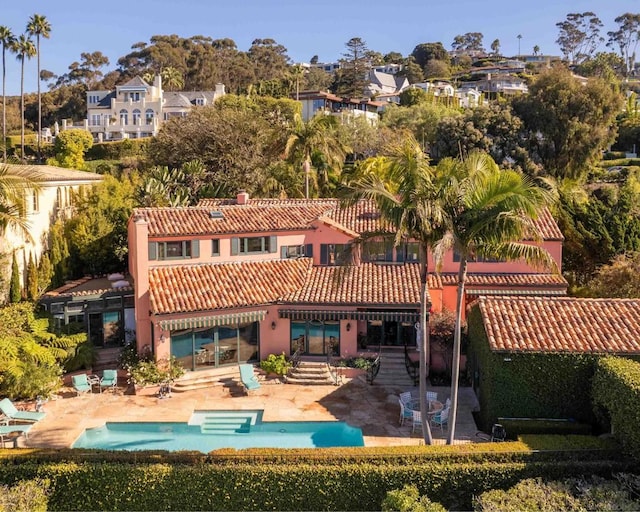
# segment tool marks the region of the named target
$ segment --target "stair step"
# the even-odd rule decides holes
[[[335,385],[333,379],[311,379],[307,378],[303,379],[292,377],[288,377],[286,382],[291,384],[310,385]]]
[[[243,426],[236,428],[231,427],[227,428],[221,427],[206,427],[202,426],[201,429],[201,434],[213,434],[211,435],[220,434],[229,434],[246,433],[250,433],[250,428],[247,426]]]

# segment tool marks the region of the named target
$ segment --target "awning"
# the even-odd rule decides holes
[[[328,310],[303,310],[279,309],[279,318],[288,318],[292,320],[341,320],[345,319],[354,320],[383,320],[405,322],[417,322],[420,314],[416,311],[360,311]]]
[[[179,330],[198,328],[222,326],[234,326],[238,324],[258,321],[262,321],[265,317],[267,312],[265,309],[258,311],[252,311],[240,312],[211,316],[207,316],[161,320],[159,323],[160,328],[166,331]]]
[[[466,289],[465,292],[467,296],[481,296],[485,295],[489,296],[566,296],[567,294],[565,288],[553,290],[545,289],[506,289]]]

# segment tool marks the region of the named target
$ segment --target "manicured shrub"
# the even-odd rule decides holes
[[[282,354],[278,355],[273,354],[269,354],[266,359],[262,360],[260,364],[261,369],[265,371],[268,375],[273,374],[279,376],[285,376],[288,372],[292,365],[283,352]]]
[[[440,503],[434,503],[425,496],[420,496],[418,489],[415,485],[406,485],[400,490],[387,491],[387,495],[382,503],[382,511],[415,512],[446,512],[446,510]]]
[[[47,496],[49,485],[49,481],[36,479],[32,480],[18,481],[14,486],[0,486],[0,512],[47,512]]]
[[[126,139],[119,141],[115,141],[99,143],[94,144],[87,152],[86,157],[89,160],[120,160],[126,157],[145,156],[149,144],[152,138],[142,138],[140,139]]]

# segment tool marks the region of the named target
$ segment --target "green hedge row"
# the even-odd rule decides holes
[[[469,340],[468,363],[475,380],[474,384],[478,390],[480,409],[480,427],[487,432],[499,418],[539,418],[568,419],[591,424],[595,422],[590,396],[591,382],[599,356],[590,354],[520,353],[498,352],[491,351],[480,313],[479,308],[474,306],[468,316]],[[564,433],[560,429],[555,433]],[[551,433],[545,428],[546,433]]]
[[[579,435],[589,435],[593,433],[593,428],[591,424],[572,421],[565,421],[561,420],[557,421],[540,419],[532,419],[528,420],[522,419],[498,418],[498,422],[504,427],[509,439],[516,438],[522,434],[562,434],[560,433]]]
[[[583,475],[609,476],[614,472],[639,470],[638,462],[613,459],[592,461],[556,461],[525,463],[431,462],[423,464],[380,465],[376,463],[329,465],[303,464],[247,464],[230,466],[169,464],[69,463],[46,463],[0,464],[0,483],[12,485],[17,481],[41,478],[51,482],[49,510],[379,510],[387,491],[401,488],[406,484],[415,484],[422,495],[453,509],[470,509],[472,497],[489,489],[510,487],[522,479],[535,477],[556,478]]]
[[[139,139],[126,139],[117,141],[98,143],[94,144],[87,152],[85,156],[85,160],[119,160],[126,157],[136,157],[146,155],[148,146],[152,138],[143,138]]]
[[[605,415],[610,422],[612,430],[625,449],[636,457],[640,457],[640,363],[623,358],[613,357],[606,357],[599,361],[593,381],[593,396],[594,406]]]

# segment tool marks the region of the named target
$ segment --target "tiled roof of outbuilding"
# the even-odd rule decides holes
[[[519,274],[477,273],[468,273],[465,289],[468,294],[476,291],[476,289],[486,289],[487,287],[506,288],[525,287],[530,288],[538,286],[548,288],[553,286],[566,291],[568,284],[562,275],[558,274],[534,273]],[[450,273],[445,274],[429,274],[429,288],[440,288],[457,284],[458,274]]]
[[[477,304],[480,309],[491,349],[495,351],[522,352],[575,352],[598,353],[640,353],[640,299],[596,299],[565,297],[550,298],[535,297],[480,297]]]

